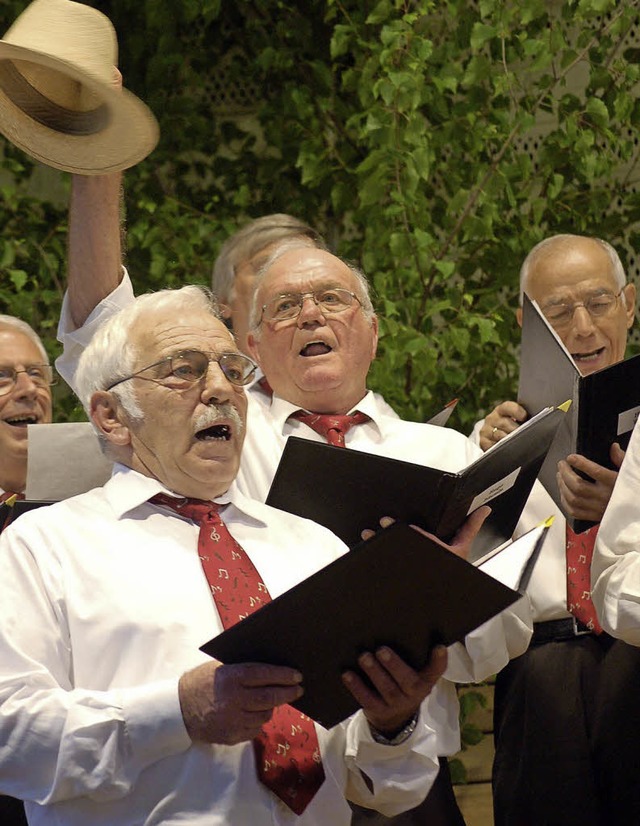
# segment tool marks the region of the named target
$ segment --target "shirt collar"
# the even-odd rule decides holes
[[[159,480],[144,475],[122,464],[115,463],[112,477],[104,486],[105,495],[116,517],[121,518],[131,511],[145,503],[158,493],[163,493],[169,496],[179,496],[164,486]],[[261,525],[266,524],[262,517],[261,504],[245,497],[236,487],[234,482],[231,487],[221,496],[215,497],[212,501],[224,506],[230,505],[243,514]]]
[[[384,434],[384,415],[379,409],[374,394],[369,389],[362,400],[355,405],[349,412],[351,413],[357,410],[368,415],[372,423],[380,434]],[[272,398],[269,410],[275,424],[278,432],[285,436],[284,431],[286,422],[291,415],[301,408],[275,395]]]

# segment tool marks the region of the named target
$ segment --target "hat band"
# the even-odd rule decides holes
[[[13,103],[27,115],[37,122],[46,127],[63,134],[82,136],[94,134],[103,130],[110,120],[108,108],[104,103],[95,109],[83,112],[66,109],[47,98],[28,82],[18,70],[12,61],[0,60],[0,88]]]

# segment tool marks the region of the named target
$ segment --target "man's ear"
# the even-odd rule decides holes
[[[224,324],[227,329],[233,332],[232,311],[230,306],[225,304],[219,304],[218,307],[220,318]]]
[[[372,337],[372,348],[371,359],[373,360],[376,355],[378,342],[379,332],[378,320],[376,315],[373,315],[371,322],[373,336]]]
[[[625,303],[626,323],[627,329],[631,328],[635,320],[636,288],[633,283],[629,283],[622,289],[625,297]]]
[[[128,427],[123,420],[123,411],[115,395],[108,391],[97,391],[91,396],[90,409],[90,417],[105,439],[115,446],[121,447],[131,444],[131,435]]]
[[[259,354],[259,350],[256,338],[252,332],[248,332],[246,336],[246,342],[251,356],[256,363],[261,367],[262,367],[260,358]]]

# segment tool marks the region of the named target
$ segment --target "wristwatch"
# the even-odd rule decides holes
[[[416,712],[404,727],[396,734],[390,738],[381,733],[370,724],[369,725],[372,737],[376,743],[393,746],[399,745],[407,740],[414,731],[417,725],[419,717],[419,712]]]

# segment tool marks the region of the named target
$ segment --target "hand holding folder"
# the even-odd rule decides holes
[[[293,705],[328,729],[358,710],[358,704],[343,684],[342,675],[346,670],[358,670],[358,656],[387,645],[417,671],[424,667],[435,644],[451,645],[520,598],[548,528],[543,525],[491,554],[491,573],[486,573],[406,524],[397,523],[381,531],[201,647],[203,651],[225,663],[259,662],[294,667],[303,674],[305,694]]]
[[[571,454],[579,454],[605,468],[616,470],[610,455],[611,445],[616,441],[625,449],[640,411],[640,355],[616,363],[588,375],[583,376],[563,343],[535,303],[524,295],[520,374],[518,400],[531,416],[545,407],[571,399],[572,404],[558,431],[540,471],[540,480],[559,507],[563,507],[556,477],[559,462]],[[575,519],[569,516],[568,521],[575,532],[583,532],[595,523],[587,519]]]
[[[471,512],[486,503],[492,510],[473,545],[473,555],[480,556],[510,539],[550,445],[565,414],[560,407],[543,410],[464,469],[455,473],[352,449],[346,449],[292,436],[288,438],[267,499],[267,504],[312,520],[328,528],[351,547],[359,542],[364,529],[375,527],[381,517],[386,516],[422,527],[445,541],[449,541]]]

